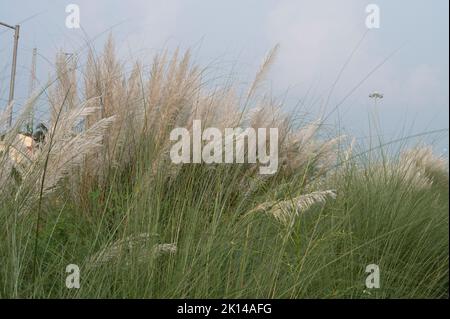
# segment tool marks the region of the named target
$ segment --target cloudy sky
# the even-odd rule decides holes
[[[448,129],[449,103],[449,31],[448,0],[442,0],[383,0],[313,0],[244,0],[211,1],[203,0],[94,0],[63,1],[49,0],[0,0],[0,21],[10,24],[21,23],[17,84],[17,101],[19,105],[26,98],[30,71],[32,47],[38,47],[38,77],[45,82],[51,69],[51,64],[58,48],[68,52],[78,52],[88,36],[100,48],[111,28],[121,57],[140,58],[146,62],[163,47],[193,48],[197,62],[203,65],[210,65],[226,75],[233,67],[243,82],[249,81],[268,50],[278,43],[281,49],[265,84],[275,95],[286,100],[288,107],[301,100],[312,118],[319,115],[341,70],[345,66],[330,97],[325,111],[329,112],[339,105],[338,111],[333,113],[328,122],[363,140],[370,134],[369,117],[377,118],[380,133],[386,141],[404,136],[444,129]],[[4,107],[7,97],[9,70],[12,47],[12,32],[0,26],[0,107]],[[67,29],[65,6],[71,3],[79,5],[82,29]],[[380,12],[380,28],[368,30],[366,26],[366,6],[372,3],[378,5]],[[428,135],[426,140],[434,142],[439,153],[446,153],[448,148],[448,132]],[[385,98],[375,107],[367,95],[374,91],[382,92]]]

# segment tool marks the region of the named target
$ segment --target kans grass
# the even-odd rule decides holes
[[[61,54],[57,57],[55,77],[44,89],[32,96],[0,141],[0,298],[443,298],[448,297],[448,215],[448,164],[425,146],[392,152],[381,144],[368,151],[342,135],[326,139],[320,120],[314,122],[300,121],[294,112],[284,112],[278,100],[261,91],[261,84],[275,56],[277,47],[269,53],[248,90],[243,93],[227,78],[219,84],[211,85],[209,70],[200,68],[191,62],[190,53],[159,54],[148,67],[137,62],[129,73],[115,55],[111,38],[100,56],[90,53],[84,65]],[[171,164],[169,133],[175,127],[191,127],[193,119],[201,119],[203,127],[277,127],[279,131],[279,168],[275,175],[259,175],[258,164]],[[50,108],[47,134],[44,141],[32,151],[23,148],[20,135],[29,120],[31,109],[39,98],[45,98]],[[80,267],[80,289],[66,289],[66,267],[71,263]],[[380,289],[367,289],[365,267],[376,263],[380,270]],[[11,105],[0,116],[0,126],[5,127]]]

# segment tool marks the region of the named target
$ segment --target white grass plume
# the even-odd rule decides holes
[[[277,44],[271,49],[260,66],[259,70],[258,70],[254,80],[247,94],[247,101],[248,101],[252,98],[258,87],[260,83],[265,77],[271,66],[274,62],[277,53],[279,48],[279,44]]]
[[[447,179],[448,181],[448,162],[444,159],[435,155],[431,147],[427,146],[418,146],[418,147],[405,151],[401,154],[399,163],[397,166],[398,172],[403,179],[410,184],[420,189],[430,188],[435,183]]]
[[[88,258],[88,266],[95,267],[112,262],[122,255],[133,253],[137,253],[138,259],[142,261],[149,256],[157,257],[166,254],[172,254],[177,251],[177,247],[175,243],[155,244],[151,249],[147,248],[150,240],[152,236],[147,233],[143,233],[136,235],[132,235],[106,246],[99,251]]]
[[[301,195],[297,197],[287,200],[281,201],[271,201],[263,203],[250,210],[247,214],[252,213],[259,212],[263,212],[272,216],[284,224],[289,224],[292,220],[294,218],[300,214],[305,212],[310,209],[313,205],[318,204],[324,204],[330,198],[335,199],[337,195],[335,190],[326,190],[324,191],[317,191],[307,194]]]

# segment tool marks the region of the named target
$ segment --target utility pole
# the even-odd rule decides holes
[[[33,48],[32,55],[31,73],[30,78],[29,86],[28,97],[31,97],[35,89],[36,83],[36,66],[37,48]],[[32,134],[33,133],[34,121],[34,113],[33,108],[30,113],[30,117],[28,122],[27,125],[27,131]]]
[[[18,41],[19,37],[20,25],[18,25],[12,26],[2,22],[0,22],[0,26],[1,25],[14,30],[14,38],[13,57],[11,69],[10,86],[8,105],[11,104],[14,98],[14,91],[15,79],[16,71],[17,57]],[[12,107],[11,109],[8,121],[9,127],[11,127],[12,123]]]

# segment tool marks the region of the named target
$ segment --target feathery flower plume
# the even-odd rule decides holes
[[[134,252],[138,253],[138,259],[142,260],[151,255],[157,257],[166,254],[172,254],[176,252],[177,248],[175,243],[155,244],[150,250],[146,248],[151,238],[151,235],[147,233],[141,233],[141,234],[129,236],[103,248],[88,259],[88,265],[95,267],[107,263],[111,262],[118,258],[121,255]]]
[[[300,214],[305,212],[310,209],[313,205],[318,204],[324,204],[329,198],[334,199],[336,198],[336,190],[326,190],[324,191],[318,191],[296,197],[288,200],[280,201],[272,201],[263,203],[250,210],[247,214],[258,212],[263,212],[267,214],[271,215],[284,224],[288,225],[292,220],[292,219]]]

